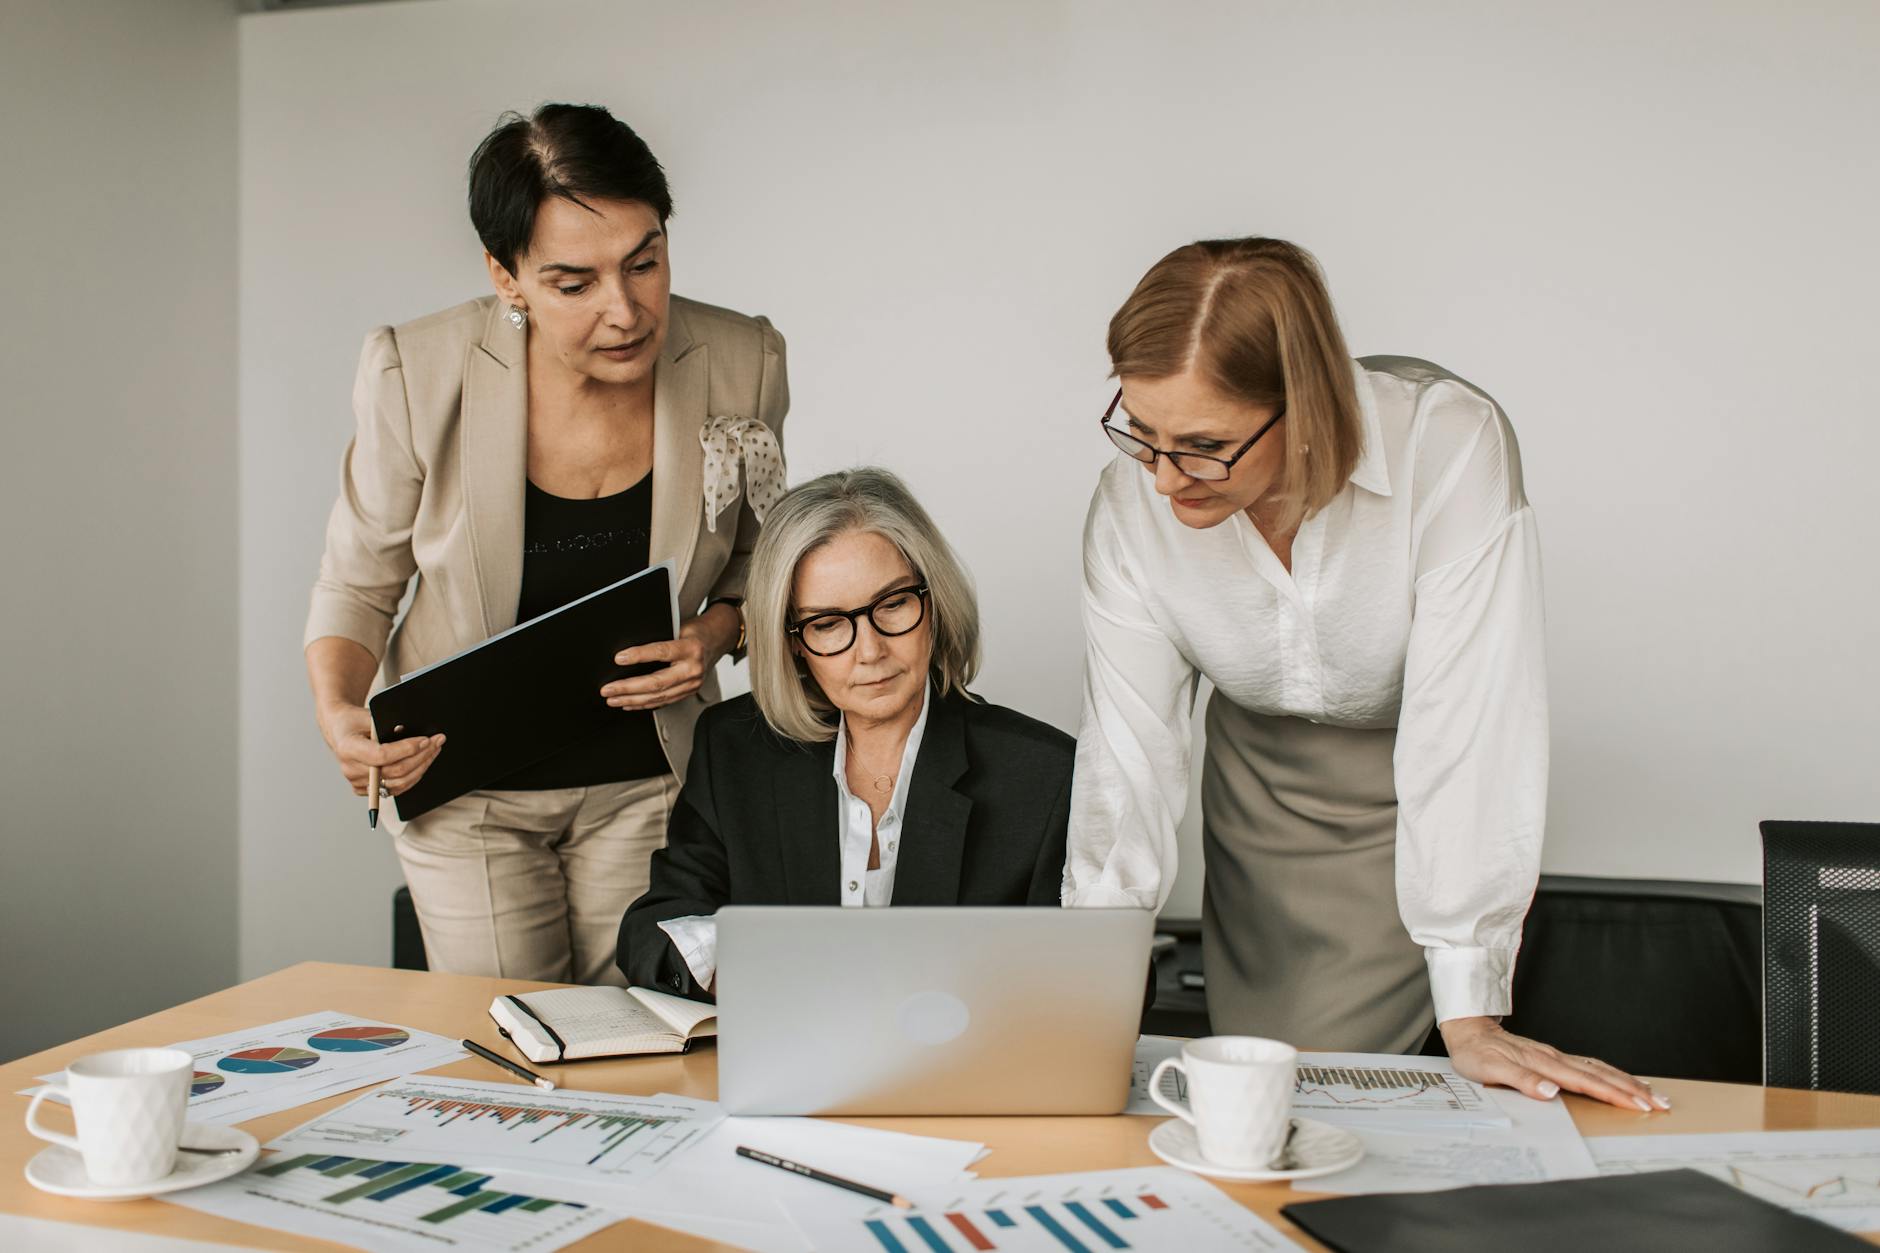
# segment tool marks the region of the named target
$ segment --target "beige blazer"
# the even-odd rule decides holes
[[[521,586],[527,451],[526,331],[511,325],[493,294],[397,327],[379,327],[366,338],[354,390],[356,432],[343,461],[340,494],[332,511],[303,641],[336,635],[357,642],[382,663],[373,690],[515,625]],[[758,418],[780,438],[788,403],[784,339],[767,321],[673,296],[665,345],[655,365],[651,561],[673,560],[681,618],[693,617],[714,596],[741,596],[759,525],[743,495],[706,529],[700,430],[709,417]],[[653,713],[673,772],[683,779],[697,716],[721,696],[710,675],[699,693]],[[409,606],[400,620],[396,612],[415,574]]]

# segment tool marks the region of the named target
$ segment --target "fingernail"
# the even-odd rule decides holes
[[[1552,1100],[1561,1092],[1559,1086],[1551,1081],[1543,1080],[1538,1089],[1543,1099]]]
[[[1643,1112],[1650,1112],[1652,1108],[1651,1103],[1644,1098],[1640,1097],[1633,1097],[1633,1103]]]
[[[1652,1101],[1659,1109],[1669,1111],[1672,1107],[1671,1102],[1666,1098],[1661,1095],[1654,1094],[1651,1099]]]

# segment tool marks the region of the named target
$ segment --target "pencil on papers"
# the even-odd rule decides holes
[[[913,1208],[913,1203],[906,1198],[890,1192],[834,1175],[745,1146],[735,1148],[738,1156],[867,1196],[904,1209]]]
[[[469,1039],[464,1039],[459,1042],[474,1054],[507,1070],[519,1077],[546,1091],[553,1091],[557,1087],[553,1081],[503,1057]]]

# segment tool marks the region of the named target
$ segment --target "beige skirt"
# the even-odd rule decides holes
[[[1435,1022],[1424,958],[1400,921],[1395,884],[1396,804],[1393,767],[1394,729],[1350,729],[1249,712],[1216,692],[1206,712],[1207,745],[1202,780],[1204,859],[1204,970],[1210,1019],[1215,1033],[1260,1035],[1316,1050],[1408,1053],[1417,1050]]]

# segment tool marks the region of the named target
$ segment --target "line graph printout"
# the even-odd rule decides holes
[[[277,1154],[232,1179],[164,1196],[166,1202],[267,1228],[314,1237],[380,1253],[456,1251],[460,1253],[550,1253],[619,1220],[622,1215],[535,1191],[484,1171],[441,1162],[364,1158],[317,1153]]]
[[[1292,1108],[1298,1114],[1330,1122],[1385,1127],[1400,1125],[1415,1128],[1443,1126],[1510,1127],[1511,1118],[1482,1085],[1458,1075],[1446,1059],[1398,1056],[1386,1054],[1300,1053]]]
[[[676,1096],[636,1097],[568,1090],[542,1091],[528,1085],[423,1077],[388,1084],[277,1138],[270,1146],[304,1152],[315,1150],[469,1162],[485,1167],[591,1183],[615,1184],[650,1177],[723,1118],[716,1104]]]
[[[1847,1231],[1880,1232],[1880,1130],[1805,1131],[1601,1137],[1586,1140],[1603,1175],[1683,1168],[1698,1169],[1759,1198]]]
[[[1252,1250],[1268,1253],[1299,1250],[1299,1246],[1273,1226],[1214,1187],[1173,1168],[1138,1168],[1123,1170],[978,1180],[966,1183],[905,1210],[826,1189],[827,1195],[797,1198],[785,1204],[792,1220],[817,1253],[1104,1253],[1110,1250]]]

